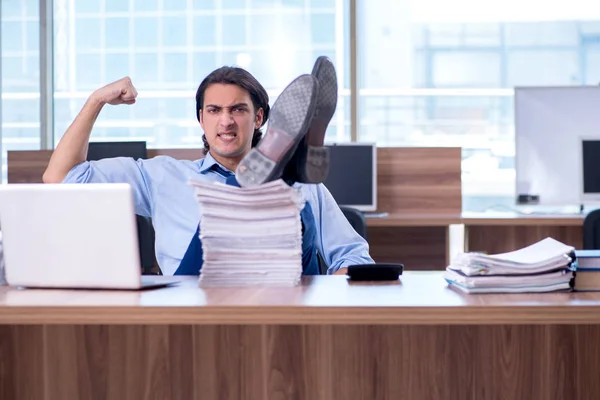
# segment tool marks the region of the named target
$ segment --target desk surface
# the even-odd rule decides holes
[[[110,291],[21,289],[5,287],[0,288],[0,324],[320,324],[496,324],[500,323],[527,324],[600,323],[600,293],[562,293],[494,295],[468,295],[457,292],[447,286],[440,271],[415,272],[410,270],[398,282],[377,284],[349,283],[344,276],[320,276],[306,279],[298,287],[215,288],[199,289],[195,278],[180,278],[182,283],[169,288],[141,291]]]
[[[367,218],[367,225],[371,227],[411,227],[446,226],[454,224],[463,224],[469,226],[583,226],[584,215],[575,214],[537,214],[497,213],[487,212],[482,213],[442,214],[391,214],[385,217],[379,218]]]

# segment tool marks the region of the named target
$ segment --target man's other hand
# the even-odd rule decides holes
[[[129,77],[124,77],[124,78],[109,84],[95,91],[92,96],[102,104],[109,104],[113,105],[126,104],[133,104],[136,102],[136,98],[138,94]]]

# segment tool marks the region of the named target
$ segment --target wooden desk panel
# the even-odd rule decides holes
[[[488,324],[600,324],[600,292],[493,295],[465,295],[447,287],[440,271],[411,271],[405,273],[399,281],[378,283],[348,282],[344,276],[326,276],[304,277],[302,285],[289,288],[277,287],[218,288],[198,289],[196,277],[182,279],[180,285],[164,289],[143,291],[27,290],[0,288],[0,324],[40,324],[44,325],[85,324],[115,325],[144,324],[259,325],[347,325],[358,324],[369,325]]]
[[[579,227],[583,226],[584,215],[546,214],[548,215],[541,214],[533,215],[511,214],[477,213],[463,213],[461,216],[462,223],[469,226],[477,226],[481,225],[490,226],[574,226]]]
[[[368,217],[366,219],[368,227],[446,227],[452,224],[463,224],[463,219],[460,213],[451,213],[447,214],[439,213],[392,213],[385,217],[378,218]]]
[[[600,392],[596,371],[600,350],[600,325],[496,326],[300,326],[296,325],[256,326],[41,326],[0,326],[0,396],[4,399],[200,399],[278,399],[287,398],[332,400],[375,399],[595,399]]]
[[[461,156],[461,148],[377,148],[378,164],[378,189],[377,198],[379,211],[391,213],[441,213],[456,214],[462,211]]]
[[[462,201],[461,168],[461,148],[416,148],[408,147],[392,148],[377,148],[377,171],[378,191],[377,195],[378,207],[380,211],[394,213],[460,213]],[[8,183],[40,183],[52,153],[51,149],[37,151],[9,151],[7,155]],[[204,157],[201,148],[177,149],[148,149],[148,158],[160,155],[170,156],[177,159],[194,160]]]
[[[5,399],[215,399],[394,399],[398,398],[419,399],[596,399],[600,391],[596,370],[600,352],[600,293],[566,293],[495,295],[466,295],[447,288],[439,272],[416,272],[403,275],[401,283],[349,284],[342,276],[315,277],[294,288],[198,289],[194,279],[183,279],[182,286],[144,292],[62,291],[0,289],[0,398]]]
[[[519,249],[530,245],[545,238],[550,237],[579,249],[583,248],[583,231],[582,226],[570,225],[564,226],[542,225],[514,226],[506,226],[474,225],[466,227],[465,234],[466,238],[465,242],[467,251],[475,251],[490,254],[502,253]]]
[[[370,255],[377,262],[403,263],[406,270],[444,270],[447,265],[447,247],[448,228],[444,226],[413,227],[409,226],[396,227],[376,226],[368,226],[368,240],[370,247]]]

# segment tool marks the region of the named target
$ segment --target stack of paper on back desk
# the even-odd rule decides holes
[[[195,189],[196,198],[201,208],[200,237],[202,242],[203,262],[199,282],[201,286],[233,286],[266,285],[289,286],[298,284],[302,273],[302,227],[300,215],[304,202],[299,191],[286,184],[280,179],[254,188],[240,188],[219,183],[189,182]]]
[[[460,253],[447,268],[444,277],[449,285],[468,293],[501,293],[546,292],[572,289],[574,252],[574,248],[551,238],[547,238],[528,247],[512,252],[493,255],[488,255],[476,253]]]

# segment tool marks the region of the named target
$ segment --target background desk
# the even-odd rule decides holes
[[[316,277],[295,288],[197,289],[195,279],[185,280],[180,287],[144,292],[58,291],[0,289],[0,399],[276,399],[286,398],[309,399],[597,399],[600,393],[597,369],[600,356],[600,293],[566,293],[515,295],[464,295],[447,288],[439,272],[407,272],[401,282],[377,285],[348,283],[343,276]]]
[[[530,215],[482,213],[461,213],[450,214],[444,213],[434,214],[394,213],[384,218],[367,218],[369,244],[372,257],[379,262],[403,262],[407,269],[417,270],[436,269],[441,270],[445,268],[451,257],[451,242],[464,241],[464,251],[479,251],[491,254],[511,251],[527,246],[547,237],[552,238],[582,249],[583,233],[583,215]],[[452,233],[463,236],[462,238],[452,238]],[[452,232],[453,225],[456,229]]]

